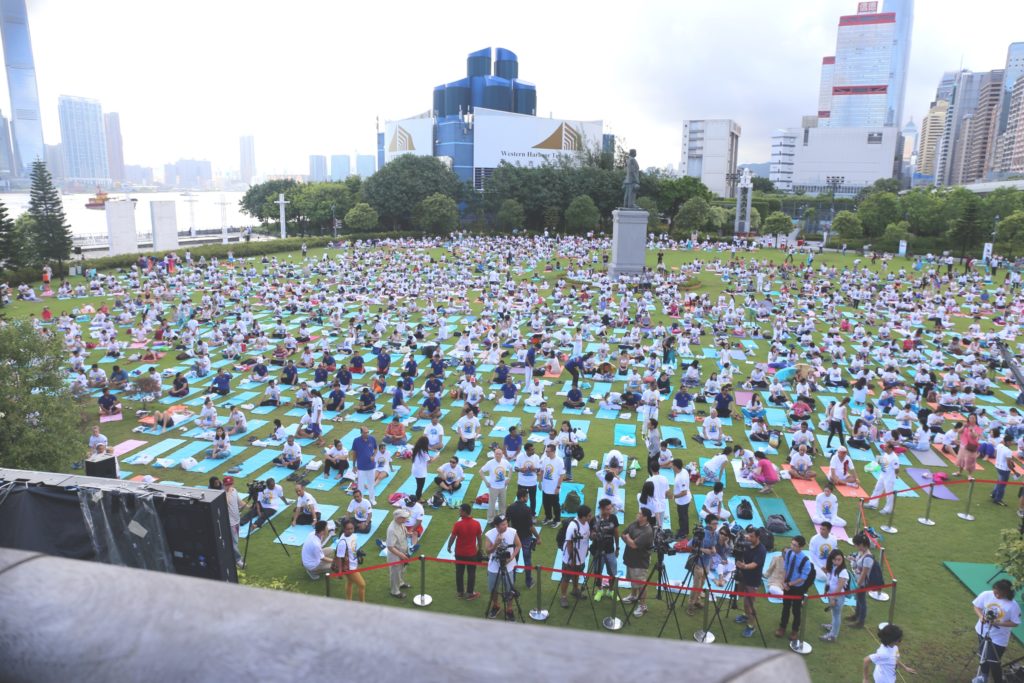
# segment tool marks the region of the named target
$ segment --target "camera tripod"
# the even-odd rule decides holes
[[[657,636],[660,638],[668,624],[669,617],[674,617],[680,639],[683,639],[682,633],[676,610],[676,605],[681,596],[688,592],[681,590],[687,583],[691,581],[694,574],[693,568],[688,568],[680,585],[680,590],[669,597],[668,611]],[[701,623],[704,628],[693,635],[696,641],[703,644],[714,642],[714,635],[706,630],[708,623]],[[707,606],[713,595],[710,591],[713,589],[708,572],[704,570],[704,580],[700,590],[709,592],[705,602],[705,616],[707,613]],[[686,563],[688,567],[693,559],[693,567],[701,561],[701,551],[699,546],[691,553]],[[724,633],[724,625],[716,608],[716,617]]]
[[[506,621],[516,621],[516,619],[507,619],[510,613],[517,615],[519,622],[525,623],[519,600],[519,592],[515,589],[513,579],[504,560],[498,560],[499,567],[494,587],[491,591],[489,600],[485,609],[485,616],[488,615],[500,590],[502,610],[506,616]],[[514,613],[511,607],[514,603]]]
[[[263,507],[258,498],[251,495],[249,497],[253,503],[253,513],[249,520],[248,524],[244,550],[242,560],[242,567],[246,565],[249,544],[255,523],[258,518],[263,518]],[[264,521],[269,524],[278,542],[278,544],[290,559],[290,554],[287,549],[271,519],[272,515],[267,515]],[[261,522],[257,527],[263,526]]]
[[[600,624],[594,604],[590,597],[590,585],[589,576],[584,575],[582,584],[578,583],[578,577],[562,574],[558,587],[555,591],[549,604],[549,614],[556,598],[561,595],[561,588],[564,582],[570,582],[573,587],[570,593],[574,600],[573,605],[569,613],[566,623],[570,623],[581,600],[590,603],[595,623],[595,628],[599,628]],[[572,539],[565,540],[567,544],[571,543],[570,558],[570,565],[577,567],[583,564],[579,555],[579,541],[583,539],[577,530]],[[591,553],[585,569],[586,574],[595,573],[597,566],[597,556]]]
[[[727,620],[732,609],[740,609],[738,598],[736,595],[727,595],[725,617]],[[768,647],[757,615],[756,606],[753,610],[753,624],[760,636],[764,647]],[[735,572],[724,587],[723,590],[731,592],[736,590]],[[715,600],[715,617],[718,618],[719,623],[722,624],[720,613],[721,608],[720,601]],[[724,626],[723,629],[723,638],[727,639],[724,634]],[[734,570],[739,572],[739,569]]]

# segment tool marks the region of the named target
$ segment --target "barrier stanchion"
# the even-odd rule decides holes
[[[881,590],[869,591],[868,596],[877,601],[885,602],[890,600],[890,596]],[[880,552],[880,556],[878,560],[881,566],[885,566],[886,549],[881,546]]]
[[[612,593],[612,608],[611,615],[602,621],[602,624],[607,630],[616,631],[623,629],[623,621],[617,615],[617,606],[619,602],[619,596],[616,576],[612,576],[610,585]]]
[[[709,592],[704,601],[704,606],[702,620],[702,629],[694,633],[694,640],[699,643],[704,644],[710,644],[715,642],[715,635],[709,631],[709,609],[713,595]]]
[[[974,521],[975,517],[970,512],[975,482],[972,478],[969,482],[969,491],[965,511],[957,514],[959,518],[965,521]]]
[[[540,565],[534,567],[534,572],[537,578],[535,585],[536,585],[537,607],[529,612],[529,616],[536,621],[547,621],[550,612],[542,607],[542,593],[541,584],[543,583]]]
[[[894,618],[897,587],[898,581],[894,578],[892,578],[891,583],[892,583],[889,604],[888,621],[879,623],[879,631],[889,624],[894,622]]]
[[[857,523],[856,528],[858,532],[862,531],[866,526],[866,518],[864,510],[864,499],[859,497],[858,502],[858,519]]]
[[[881,531],[890,534],[894,534],[898,533],[898,529],[893,524],[896,504],[897,502],[897,497],[894,491],[893,496],[893,501],[886,524],[879,527]]]
[[[801,655],[808,655],[813,649],[811,645],[807,643],[804,637],[807,622],[810,616],[807,610],[807,595],[801,596],[801,626],[798,640],[794,641],[790,641],[789,647],[794,652]]]
[[[325,576],[325,597],[330,597],[330,581],[331,577],[329,572]]]
[[[421,554],[419,558],[421,569],[421,590],[419,594],[413,597],[413,603],[422,607],[429,606],[432,602],[432,597],[426,593],[425,581],[426,582],[425,576],[426,574],[425,555]]]
[[[934,496],[934,483],[929,485],[929,493],[924,517],[919,517],[917,521],[922,525],[931,526],[935,526],[935,521],[930,518],[930,512],[932,503]]]

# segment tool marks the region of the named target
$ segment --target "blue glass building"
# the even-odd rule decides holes
[[[0,0],[0,26],[12,114],[11,124],[15,165],[14,172],[19,175],[27,175],[31,165],[36,160],[44,160],[46,156],[44,146],[38,94],[25,0]]]

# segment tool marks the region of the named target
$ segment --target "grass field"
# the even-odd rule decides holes
[[[918,669],[921,681],[966,680],[973,672],[974,663],[963,669],[974,648],[972,596],[943,565],[942,561],[991,562],[1001,529],[1018,525],[1013,506],[999,509],[988,501],[989,486],[978,485],[972,509],[978,520],[969,524],[955,517],[965,507],[966,489],[955,490],[961,502],[934,501],[931,516],[937,523],[934,527],[922,526],[915,520],[925,512],[925,497],[898,499],[895,524],[900,533],[884,537],[888,557],[899,584],[895,620],[907,633],[901,649],[906,663]],[[873,628],[860,631],[844,628],[837,643],[819,643],[820,624],[828,621],[822,602],[809,602],[806,632],[815,649],[805,660],[816,681],[860,681],[861,659],[878,647]],[[298,560],[300,547],[289,547],[288,558],[266,528],[252,537],[243,582],[323,595],[324,581],[309,581]],[[465,602],[455,597],[453,569],[446,565],[426,563],[427,592],[435,598],[429,610],[482,619],[486,601]],[[122,464],[135,474],[151,474],[193,485],[204,485],[211,473],[223,476],[227,468],[261,450],[250,446],[239,456],[205,474]],[[387,570],[366,573],[368,602],[412,608],[411,594],[418,591],[419,566],[412,566],[407,573],[415,587],[404,602],[388,596]],[[457,515],[451,509],[428,510],[433,519],[423,541],[421,553],[436,557]],[[584,463],[612,449],[614,422],[586,416],[591,421]],[[799,496],[789,482],[781,482],[768,497],[784,500],[806,538],[815,533]],[[649,614],[633,621],[624,632],[655,636],[665,616],[665,607],[652,599]],[[49,301],[37,303],[16,302],[3,312],[10,318],[24,317],[49,304],[55,315],[87,301]],[[759,614],[769,647],[783,648],[787,641],[773,637],[780,607],[760,602]],[[134,423],[127,419],[102,426],[112,445],[132,437],[152,442],[163,438],[130,433]],[[724,628],[714,625],[720,642],[761,647],[760,638],[744,639],[730,617]],[[551,566],[554,558],[554,530],[545,529],[533,563]],[[665,260],[671,267],[699,258],[706,262],[729,254],[669,252]],[[625,520],[632,521],[636,511],[636,497],[641,479],[629,479],[622,496],[626,503]],[[408,461],[397,461],[401,468],[378,501],[378,508],[410,476]],[[336,488],[330,492],[313,491],[319,503],[346,507],[350,498]],[[700,289],[716,297],[726,287],[715,273],[700,274]],[[855,255],[825,254],[816,256],[815,264],[852,266]],[[597,489],[594,473],[579,468],[575,479],[586,483],[587,503],[592,505]],[[570,626],[594,629],[594,619],[589,607],[581,604]],[[676,453],[688,462],[714,453],[688,439],[688,449]],[[886,619],[888,605],[869,600],[869,625]],[[698,618],[679,613],[684,637],[701,627]],[[856,518],[855,499],[840,498],[841,514],[852,523]],[[546,629],[565,625],[568,612],[555,605]],[[324,422],[335,427],[327,438],[342,436],[358,424]],[[383,562],[372,543],[365,546],[368,565]],[[493,419],[507,415],[531,419],[519,409],[511,413],[492,413],[493,402],[484,402]],[[746,445],[741,421],[725,431]],[[548,602],[557,583],[543,578],[544,603]],[[1022,655],[1020,643],[1014,640],[1003,661]],[[896,258],[888,267],[894,271],[904,266],[912,274],[910,261]],[[739,490],[731,482],[726,494],[742,493],[760,499],[756,490]],[[331,600],[343,595],[344,581],[333,581]],[[756,257],[782,262],[783,253],[759,252]],[[524,611],[534,606],[536,598],[532,591],[523,597]],[[607,600],[596,605],[602,619],[612,607]],[[683,427],[689,437],[695,426],[666,420],[662,423]],[[479,476],[468,486],[467,500],[475,495],[479,482]],[[877,528],[881,522],[878,513],[868,513],[868,523]],[[290,513],[274,519],[280,531],[286,525]],[[713,369],[715,360],[702,361],[704,376]],[[443,420],[448,429],[458,416],[454,410]],[[280,409],[260,419],[281,418],[287,409]],[[173,354],[169,354],[157,366],[174,366]],[[762,342],[756,358],[763,359],[768,345]],[[454,441],[435,464],[439,465],[454,448]],[[620,449],[631,455],[641,455],[642,448]],[[549,281],[558,278],[559,273],[538,273]],[[384,425],[371,423],[379,437]],[[288,497],[295,497],[290,483],[285,485]],[[669,626],[666,637],[675,637],[674,625]],[[556,419],[564,419],[557,400]],[[129,417],[137,406],[125,404]],[[383,539],[386,522],[375,535]],[[89,360],[97,359],[103,353],[95,350]],[[82,409],[94,411],[94,405],[87,402]],[[990,465],[980,476],[993,475]],[[958,326],[966,327],[966,319],[957,319]],[[239,477],[239,487],[244,493],[244,478]],[[303,452],[320,454],[309,446]],[[486,587],[485,574],[477,578]],[[710,347],[709,336],[701,341]],[[570,376],[564,372],[559,384]]]

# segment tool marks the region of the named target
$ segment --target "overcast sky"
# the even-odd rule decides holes
[[[27,0],[46,142],[58,142],[57,97],[66,94],[97,98],[106,111],[120,111],[126,163],[157,167],[179,158],[209,158],[218,172],[239,168],[238,136],[255,135],[258,173],[307,173],[309,154],[375,153],[375,121],[407,117],[430,109],[433,86],[464,77],[466,53],[489,46],[507,48],[519,54],[521,78],[538,85],[538,115],[604,121],[606,129],[637,148],[642,167],[679,164],[682,120],[693,118],[734,118],[742,127],[740,162],[768,161],[772,130],[799,124],[801,115],[815,112],[821,56],[834,53],[838,16],[856,12],[856,0],[728,0],[724,2],[671,1],[446,3],[237,0],[105,0],[98,2]],[[1009,42],[1024,41],[1024,2],[1008,0],[919,0],[916,5],[905,115],[921,120],[943,70],[1002,68]]]

